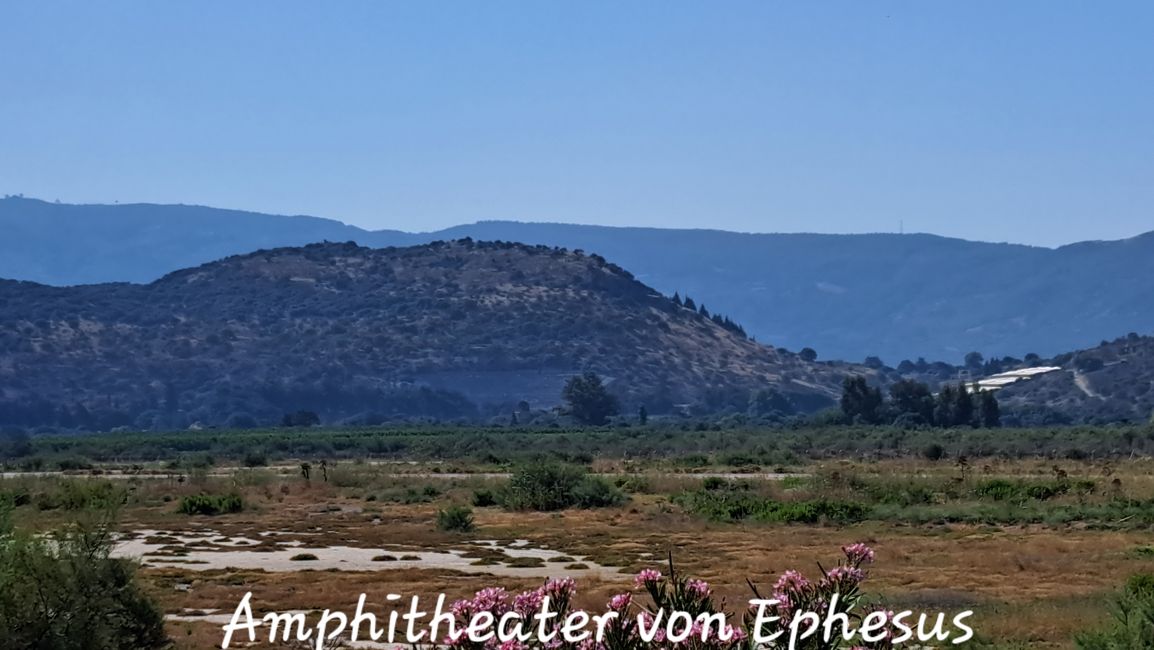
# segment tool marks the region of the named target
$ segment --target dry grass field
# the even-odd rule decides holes
[[[127,543],[152,544],[142,558],[144,584],[170,617],[169,630],[179,649],[218,648],[222,637],[218,615],[230,613],[249,591],[258,614],[262,611],[352,609],[362,591],[377,612],[387,612],[384,594],[463,597],[489,585],[520,589],[537,586],[546,576],[577,575],[580,605],[599,608],[613,594],[629,588],[632,574],[644,567],[662,567],[671,554],[678,569],[710,581],[737,611],[751,595],[745,580],[768,587],[787,568],[816,572],[816,563],[831,561],[845,542],[866,541],[878,551],[866,589],[889,606],[930,612],[974,609],[972,623],[980,640],[996,647],[1069,648],[1075,633],[1107,621],[1111,596],[1130,574],[1154,571],[1149,527],[1114,521],[1047,523],[914,522],[872,517],[850,523],[790,523],[716,520],[688,510],[673,495],[699,488],[701,476],[668,473],[616,474],[629,493],[628,502],[614,507],[514,513],[497,506],[472,508],[476,527],[470,532],[445,532],[436,527],[437,512],[453,504],[469,504],[476,491],[496,490],[507,479],[489,475],[445,474],[435,465],[388,466],[347,463],[328,468],[328,482],[315,473],[307,482],[292,464],[278,468],[234,469],[209,475],[126,480],[130,496],[117,524]],[[956,484],[1005,479],[1094,481],[1098,492],[1125,490],[1127,499],[1149,499],[1154,493],[1150,460],[1109,463],[1026,461],[975,462],[970,465],[903,460],[872,463],[834,461],[795,468],[797,477],[768,479],[750,475],[746,489],[788,499],[793,484],[828,491],[831,498],[855,490],[847,475],[865,486],[871,479]],[[243,511],[212,516],[179,514],[177,505],[183,497],[200,494],[236,493],[244,500]],[[16,516],[25,526],[50,527],[67,516],[58,509],[20,508]],[[36,492],[68,479],[44,477],[4,479]],[[1046,507],[1061,508],[1063,500],[1088,504],[1100,496],[1058,496]],[[600,461],[594,469],[611,475],[631,468]],[[540,557],[514,557],[518,548]]]

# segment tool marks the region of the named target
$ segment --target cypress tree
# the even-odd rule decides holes
[[[1000,427],[1000,407],[993,391],[986,390],[979,393],[979,418],[982,427],[989,428],[995,428]]]

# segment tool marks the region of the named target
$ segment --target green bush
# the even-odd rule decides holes
[[[587,471],[582,467],[551,462],[544,462],[518,467],[500,492],[499,501],[510,510],[554,511],[572,507],[593,508],[619,505],[627,499],[624,493],[602,478],[588,475]]]
[[[246,452],[243,458],[243,465],[250,468],[255,467],[263,467],[268,465],[267,456],[261,452],[253,450]]]
[[[0,512],[0,638],[5,648],[35,648],[39,650],[151,650],[168,646],[162,612],[135,584],[135,563],[109,557],[112,548],[111,525],[109,521],[79,522],[47,536],[15,531],[8,525],[6,513]]]
[[[720,477],[714,476],[706,477],[702,482],[702,489],[711,491],[725,488],[728,485],[728,481]]]
[[[1020,502],[1030,499],[1038,501],[1045,501],[1069,493],[1072,484],[1066,480],[1062,480],[1030,483],[1021,481],[1013,481],[1005,479],[992,479],[981,483],[975,488],[975,494],[981,498],[986,498],[996,501],[1011,501]],[[1084,482],[1080,482],[1080,488],[1085,488]],[[1090,481],[1090,490],[1093,485]]]
[[[619,506],[627,500],[626,495],[618,488],[602,477],[587,475],[573,488],[571,495],[575,506],[586,509]]]
[[[437,528],[442,531],[453,532],[471,532],[475,527],[472,510],[466,506],[454,505],[445,509],[439,510],[437,514]]]
[[[868,507],[860,503],[822,498],[792,501],[781,501],[754,493],[738,485],[730,484],[727,488],[686,492],[674,497],[674,501],[691,513],[718,521],[739,521],[748,520],[770,522],[811,524],[825,522],[844,524],[859,522],[867,518],[871,512]]]
[[[489,507],[497,505],[497,500],[496,496],[491,490],[485,489],[478,489],[473,492],[472,499],[472,506],[480,508],[485,507]]]
[[[1115,602],[1113,615],[1114,621],[1110,626],[1101,630],[1079,634],[1076,639],[1076,646],[1082,650],[1128,650],[1140,648],[1154,648],[1154,575],[1141,574],[1132,576],[1128,581],[1122,593]]]
[[[57,484],[26,499],[21,499],[21,502],[33,501],[38,509],[46,511],[60,509],[72,511],[78,511],[90,509],[103,510],[114,509],[126,502],[127,492],[122,485],[114,484],[111,480],[65,479]]]
[[[189,515],[209,515],[228,514],[241,512],[244,507],[242,498],[236,494],[218,495],[199,494],[183,497],[177,512]]]
[[[585,476],[586,472],[580,467],[555,463],[539,463],[530,465],[523,465],[516,469],[502,491],[501,501],[506,508],[513,510],[555,511],[572,506],[574,502],[572,492]]]
[[[976,495],[983,498],[988,498],[997,501],[1004,501],[1011,500],[1018,492],[1017,487],[1010,481],[1003,479],[993,479],[980,483],[975,489]]]

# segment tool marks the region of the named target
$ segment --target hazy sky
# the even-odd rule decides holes
[[[485,218],[764,231],[865,232],[907,230],[989,240],[1051,245],[1083,239],[1124,237],[1154,229],[1154,2],[803,2],[737,1],[572,2],[141,2],[5,2],[0,5],[0,192],[73,202],[179,202],[331,217],[366,227],[426,230]]]

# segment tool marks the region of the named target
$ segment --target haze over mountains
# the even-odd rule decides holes
[[[466,237],[560,246],[597,253],[633,273],[639,280],[668,295],[676,291],[734,319],[759,340],[790,349],[815,348],[821,358],[856,360],[877,355],[890,364],[918,357],[956,362],[973,349],[989,357],[1033,353],[1049,357],[1131,332],[1149,332],[1154,321],[1154,232],[1122,241],[1080,243],[1053,249],[966,241],[919,234],[832,235],[731,233],[718,231],[604,227],[537,223],[481,222],[429,233],[369,231],[328,219],[281,216],[179,205],[67,205],[20,198],[0,199],[0,277],[63,285],[121,281],[148,282],[174,270],[257,249],[330,241],[353,241],[369,247],[402,246]]]

